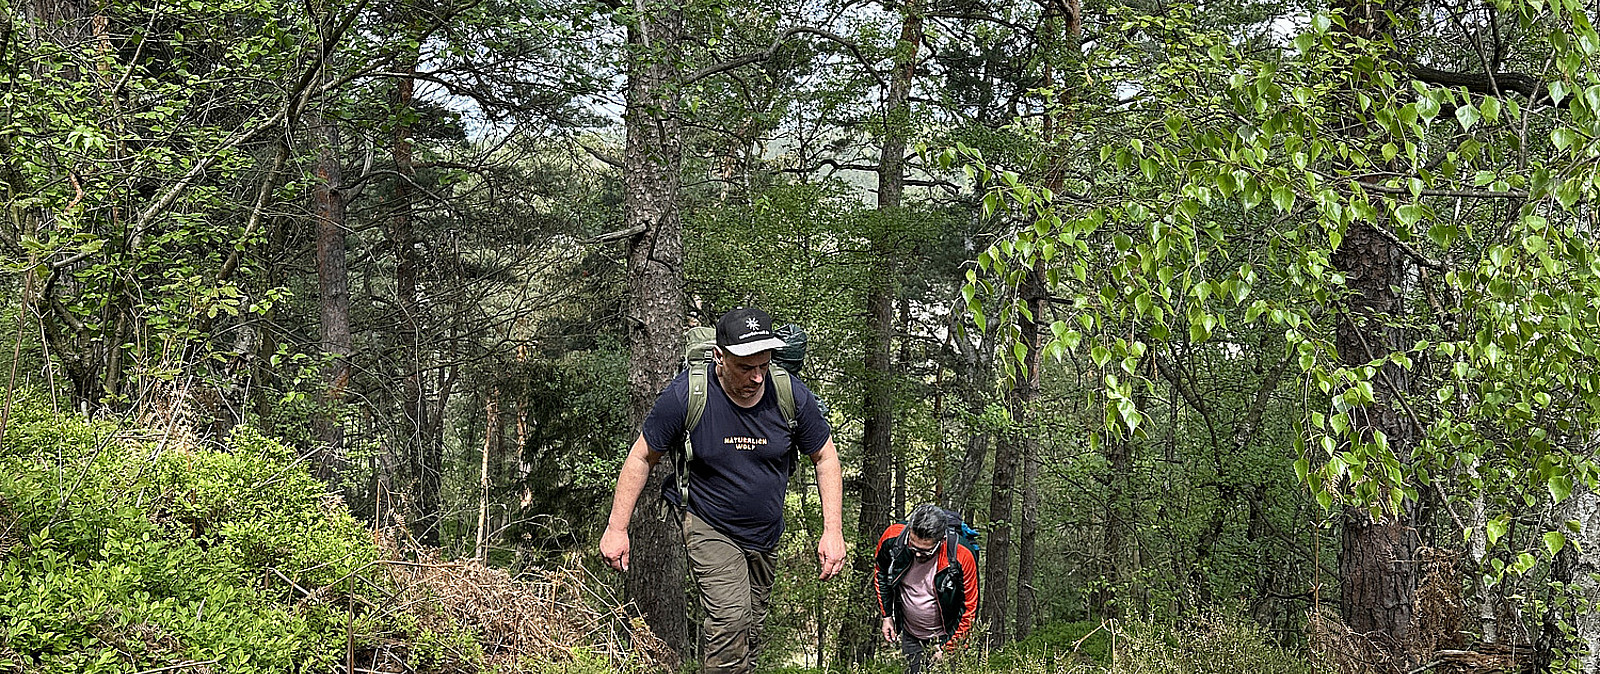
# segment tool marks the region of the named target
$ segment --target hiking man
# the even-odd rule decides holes
[[[608,523],[600,544],[601,554],[614,569],[627,570],[629,549],[628,523],[652,467],[670,452],[676,461],[691,456],[666,483],[662,496],[683,514],[682,526],[688,559],[705,613],[702,673],[752,672],[774,576],[774,552],[784,528],[783,507],[787,485],[799,453],[807,455],[816,466],[824,528],[817,550],[823,581],[837,575],[845,564],[846,549],[842,534],[842,470],[829,428],[814,394],[795,378],[769,369],[774,350],[786,345],[772,330],[770,317],[758,308],[739,308],[722,315],[716,328],[711,377],[696,377],[697,363],[674,379],[657,400],[622,466]],[[695,423],[688,421],[695,398],[704,406]],[[779,391],[779,379],[791,389]]]
[[[964,640],[975,620],[978,603],[977,564],[971,550],[959,542],[960,520],[953,521],[952,514],[933,504],[925,504],[914,509],[903,524],[891,524],[878,541],[874,580],[879,602],[882,635],[889,644],[898,642],[907,661],[905,674],[918,674],[925,660],[936,664]]]

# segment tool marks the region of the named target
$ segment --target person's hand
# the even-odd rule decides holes
[[[626,530],[618,530],[608,527],[603,534],[600,544],[600,552],[607,564],[616,570],[625,572],[628,568],[630,542]]]
[[[884,617],[881,622],[881,632],[886,641],[890,644],[895,644],[897,636],[894,626],[894,622],[892,618]]]
[[[935,646],[929,655],[929,660],[930,664],[940,663],[945,658],[946,652],[942,646]]]
[[[819,563],[821,568],[819,579],[827,580],[839,574],[844,568],[846,557],[846,547],[841,533],[836,532],[831,534],[824,533],[818,546]]]

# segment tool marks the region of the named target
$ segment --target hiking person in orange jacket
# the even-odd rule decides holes
[[[905,674],[918,674],[924,662],[937,663],[963,642],[975,620],[978,603],[978,581],[976,560],[971,551],[958,540],[960,521],[933,503],[914,508],[904,524],[891,524],[878,541],[874,581],[879,603],[882,636],[892,645],[898,640],[907,662]]]

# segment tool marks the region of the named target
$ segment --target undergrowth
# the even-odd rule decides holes
[[[306,469],[293,450],[246,427],[234,432],[224,447],[199,447],[174,424],[153,431],[52,413],[42,402],[24,397],[13,402],[0,451],[0,671],[51,674],[182,670],[225,673],[342,671],[357,668],[446,673],[513,672],[650,671],[650,655],[631,652],[613,606],[584,611],[583,580],[555,574],[526,583],[476,563],[440,561],[435,551],[382,546]],[[494,631],[516,629],[515,639]]]
[[[1243,618],[1214,613],[1168,624],[1127,621],[1053,623],[1036,631],[1026,639],[993,652],[976,649],[965,650],[935,667],[924,667],[923,674],[1209,674],[1327,674],[1327,670],[1314,664],[1310,654],[1276,645],[1265,631]],[[878,661],[850,669],[851,674],[899,674],[904,670],[897,652],[881,653]],[[812,673],[816,669],[794,668],[779,670],[785,674]]]

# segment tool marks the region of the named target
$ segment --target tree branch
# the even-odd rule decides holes
[[[1557,103],[1552,100],[1546,84],[1538,78],[1517,72],[1478,73],[1460,73],[1441,70],[1417,64],[1410,64],[1405,67],[1408,74],[1415,79],[1431,84],[1449,87],[1463,87],[1472,93],[1501,96],[1508,92],[1520,94],[1532,103],[1547,102],[1557,107],[1566,108],[1570,102],[1570,96]]]
[[[780,34],[765,51],[746,54],[702,69],[685,78],[682,84],[687,85],[716,74],[770,59],[783,42],[798,34],[812,34],[832,41],[846,47],[873,78],[883,87],[889,86],[861,52],[859,46],[850,40],[830,32],[808,27],[791,27]]]

